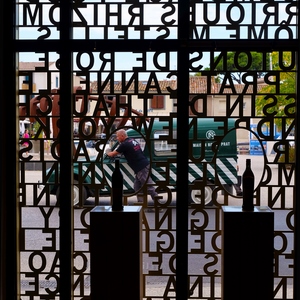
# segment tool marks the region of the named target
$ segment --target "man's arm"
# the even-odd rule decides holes
[[[113,157],[119,155],[120,153],[115,150],[113,151],[110,150],[112,149],[108,149],[107,148],[106,153],[109,157]]]

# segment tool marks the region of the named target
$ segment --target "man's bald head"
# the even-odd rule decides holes
[[[126,130],[122,129],[121,129],[117,131],[116,135],[117,139],[119,142],[123,142],[128,136]]]

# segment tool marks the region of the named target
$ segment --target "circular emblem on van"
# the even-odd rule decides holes
[[[208,130],[206,133],[206,138],[209,139],[214,139],[215,134],[216,135],[215,131],[211,130]]]

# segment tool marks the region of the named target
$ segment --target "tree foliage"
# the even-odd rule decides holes
[[[242,75],[247,71],[253,71],[257,72],[257,78],[261,78],[265,73],[263,70],[269,67],[269,53],[253,52],[227,52],[226,55],[219,55],[214,58],[214,66],[209,66],[217,72],[219,76],[225,75],[226,72],[230,72],[231,79],[240,84],[242,83]]]
[[[296,66],[294,53],[290,52],[272,52],[272,69],[268,77],[271,82],[260,90],[261,96],[256,97],[256,109],[257,115],[266,116],[266,117],[270,116],[275,117],[275,124],[280,128],[282,128],[282,117],[285,117],[285,125],[290,125],[295,117],[296,107]]]

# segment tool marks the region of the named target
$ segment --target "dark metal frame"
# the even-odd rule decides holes
[[[2,146],[0,150],[1,167],[0,174],[0,193],[1,197],[0,210],[0,260],[0,280],[1,284],[0,299],[18,299],[18,247],[17,242],[18,238],[17,193],[18,189],[17,174],[17,155],[11,157],[11,150],[17,142],[17,111],[15,102],[12,95],[16,94],[16,53],[20,51],[55,51],[59,49],[61,57],[61,98],[66,99],[71,99],[71,86],[72,80],[70,75],[72,51],[86,51],[96,49],[125,51],[135,49],[143,51],[164,49],[178,51],[178,81],[180,88],[178,95],[178,111],[187,112],[178,116],[181,140],[188,140],[188,125],[187,121],[188,111],[188,103],[180,100],[188,98],[189,92],[189,71],[187,67],[189,55],[194,49],[209,50],[243,51],[243,50],[266,51],[288,50],[297,52],[297,62],[299,66],[299,40],[253,40],[249,41],[241,40],[232,41],[224,40],[211,41],[203,40],[189,40],[189,8],[187,1],[179,1],[179,36],[178,40],[131,40],[127,41],[113,40],[108,43],[104,41],[87,41],[73,40],[70,31],[72,22],[70,13],[72,1],[61,1],[61,34],[61,41],[48,41],[36,40],[22,41],[15,39],[14,29],[15,25],[15,1],[1,1],[0,6],[0,42],[2,46],[0,59],[1,111]],[[177,237],[176,242],[177,252],[176,299],[188,299],[188,294],[187,268],[188,262],[186,253],[188,245],[187,234],[187,207],[188,184],[187,178],[183,177],[180,181],[180,188],[177,194]],[[72,241],[72,203],[64,202],[61,206],[61,219],[65,221],[61,225],[60,245],[61,273],[61,299],[72,299],[70,292],[72,288],[72,253],[71,249]],[[62,185],[61,196],[67,199],[71,199],[72,167],[71,151],[72,143],[70,135],[72,120],[70,113],[71,101],[62,101],[61,106],[62,125],[61,130],[61,148],[69,150],[61,152]],[[300,299],[300,295],[298,283],[300,279],[300,270],[299,266],[300,256],[299,248],[300,238],[299,230],[300,226],[300,208],[298,204],[295,209],[295,252],[294,299]],[[187,143],[179,143],[177,149],[179,157],[188,157],[188,150]],[[187,160],[178,160],[178,174],[187,174]],[[299,163],[296,162],[296,176],[299,177]],[[299,185],[296,185],[296,200],[299,196]],[[296,131],[296,137],[298,141],[300,132]],[[296,118],[298,129],[300,120]],[[297,148],[297,157],[299,157],[299,148]],[[300,84],[298,75],[298,87]]]

